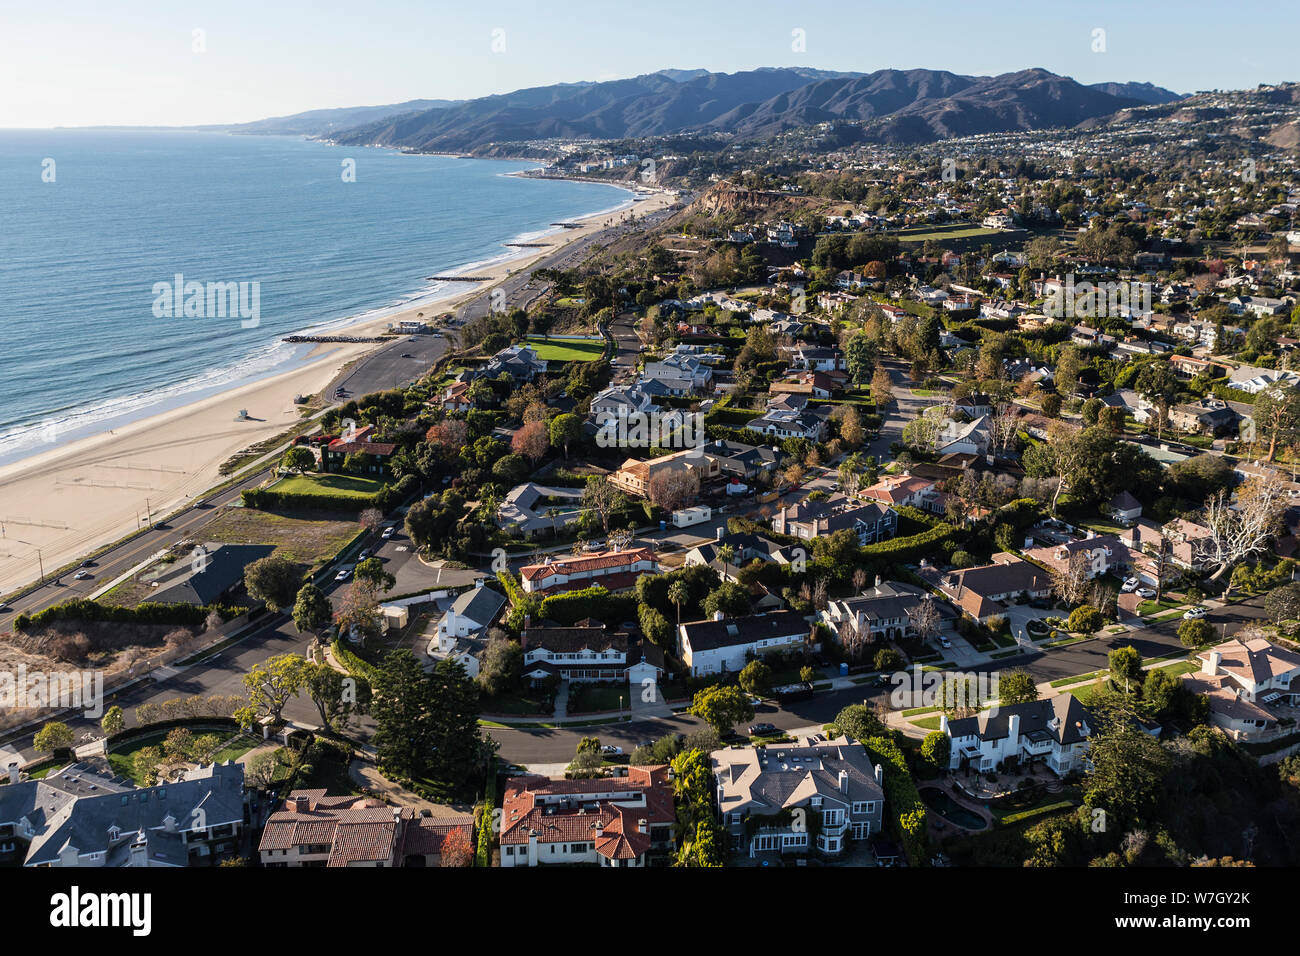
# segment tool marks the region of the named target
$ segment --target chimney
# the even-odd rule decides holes
[[[1221,656],[1219,651],[1211,650],[1203,664],[1202,668],[1202,672],[1208,676],[1215,676],[1218,672]]]
[[[19,783],[20,773],[19,763],[15,762],[10,762],[8,766],[9,783],[14,784]]]
[[[1020,716],[1017,714],[1010,714],[1008,720],[1008,734],[1009,746],[1014,749],[1018,749],[1018,744],[1020,728]]]
[[[169,813],[163,820],[163,828],[166,832],[171,833],[177,832],[177,822],[175,818],[172,814]]]
[[[941,713],[940,718],[940,726],[939,728],[943,733],[948,734],[949,730],[947,713]]]
[[[637,825],[638,832],[644,834],[648,833],[648,822],[646,818],[639,818]]]
[[[848,773],[844,770],[840,770],[838,774],[838,788],[843,793],[848,793]]]
[[[723,538],[724,534],[724,526],[717,526],[715,533],[715,540],[720,542]]]
[[[881,763],[876,763],[874,770],[874,774],[875,780],[878,785],[882,785],[883,775],[883,768]]]
[[[304,794],[291,795],[288,801],[288,808],[291,812],[298,813],[305,813],[309,811],[310,807],[310,798]]]
[[[147,838],[144,830],[140,830],[136,835],[131,844],[129,852],[130,858],[129,865],[133,867],[148,867],[147,848]]]

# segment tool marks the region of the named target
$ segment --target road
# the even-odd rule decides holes
[[[685,714],[666,718],[650,718],[596,728],[562,729],[513,729],[493,728],[488,732],[500,743],[502,757],[515,763],[562,763],[572,759],[583,736],[598,736],[603,744],[616,744],[627,750],[670,733],[686,733],[706,726],[703,721]],[[1040,683],[1108,668],[1108,652],[1119,647],[1134,646],[1145,659],[1166,654],[1173,650],[1184,651],[1175,634],[1181,618],[1122,635],[1108,636],[996,662],[996,672],[1022,666]],[[786,731],[821,725],[832,720],[843,707],[857,703],[887,701],[892,688],[863,684],[851,688],[821,693],[809,700],[783,706],[767,703],[756,708],[755,720],[769,722]],[[1209,613],[1206,620],[1229,635],[1250,622],[1264,617],[1262,596]]]

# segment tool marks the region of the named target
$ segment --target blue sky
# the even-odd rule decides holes
[[[988,75],[1037,65],[1083,82],[1144,80],[1182,92],[1300,79],[1280,37],[1293,35],[1299,21],[1294,0],[1226,5],[1205,0],[1101,2],[877,2],[646,0],[421,3],[414,0],[215,0],[211,3],[77,0],[54,4],[0,0],[0,127],[46,127],[64,125],[168,125],[237,122],[325,107],[392,103],[414,98],[465,98],[560,82],[611,79],[673,67],[731,72],[763,66],[802,65],[838,71],[922,67]],[[805,50],[792,49],[794,30],[804,30]],[[204,52],[194,52],[194,30],[203,30]],[[1094,52],[1096,30],[1104,31],[1104,52]]]

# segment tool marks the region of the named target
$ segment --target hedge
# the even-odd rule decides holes
[[[273,488],[247,489],[240,496],[245,507],[263,510],[315,510],[354,513],[373,507],[387,513],[417,490],[418,480],[414,475],[406,475],[394,485],[384,484],[375,494],[367,496],[324,493],[294,493],[277,491]]]
[[[335,659],[352,675],[363,678],[373,687],[376,683],[379,673],[379,669],[358,657],[342,645],[341,639],[337,638],[331,643],[331,651]]]
[[[1212,391],[1212,393],[1215,397],[1225,401],[1230,401],[1248,404],[1254,404],[1257,398],[1257,395],[1224,385],[1214,385]]]
[[[893,539],[868,545],[861,548],[861,553],[864,558],[882,558],[902,563],[909,563],[917,559],[931,555],[940,548],[941,544],[950,539],[955,533],[956,529],[945,523],[941,523],[923,532],[907,537]]]
[[[883,785],[887,804],[890,810],[890,823],[905,852],[910,866],[920,866],[927,858],[927,838],[926,807],[919,794],[900,748],[891,738],[878,736],[867,739],[863,744],[872,760],[882,767]],[[914,826],[909,828],[903,821],[911,816]]]
[[[539,612],[542,618],[554,620],[561,626],[571,626],[586,618],[595,618],[607,623],[627,621],[636,619],[637,603],[636,595],[624,594],[612,594],[605,588],[598,584],[585,589],[550,595],[543,600]]]
[[[225,622],[248,612],[246,607],[215,604],[201,606],[184,603],[143,602],[134,608],[102,604],[90,599],[77,599],[49,607],[34,615],[20,614],[14,619],[14,628],[19,631],[42,627],[57,621],[106,622],[129,624],[153,624],[187,626],[203,625],[210,613],[215,610]]]

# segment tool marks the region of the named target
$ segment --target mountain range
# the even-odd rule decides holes
[[[494,144],[556,139],[612,140],[679,134],[724,134],[744,140],[766,140],[788,131],[832,122],[851,129],[850,138],[893,144],[923,143],[972,134],[1070,126],[1131,107],[1170,102],[1181,95],[1146,83],[1101,83],[1088,86],[1039,68],[982,78],[926,69],[848,73],[798,68],[763,68],[731,74],[694,70],[667,70],[620,80],[549,85],[463,101],[419,100],[394,105],[317,111],[224,128],[231,131],[293,133],[327,138],[344,145],[382,145],[428,152],[472,152]]]

